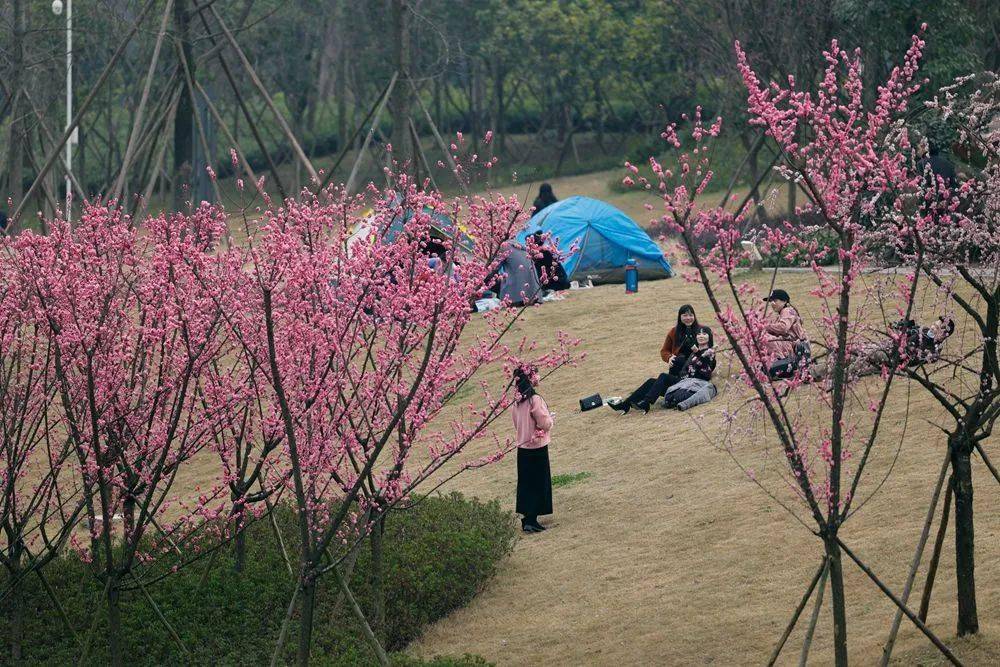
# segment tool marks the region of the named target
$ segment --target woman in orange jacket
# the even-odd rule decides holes
[[[608,402],[608,405],[619,412],[626,413],[633,407],[637,407],[647,413],[650,406],[665,393],[668,388],[681,379],[688,357],[696,344],[695,334],[700,328],[694,309],[690,304],[684,304],[678,312],[676,325],[669,330],[660,351],[661,359],[669,365],[666,372],[647,379],[622,402]]]

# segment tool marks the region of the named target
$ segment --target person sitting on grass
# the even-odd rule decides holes
[[[696,334],[696,345],[688,359],[683,378],[666,390],[663,401],[664,408],[675,408],[681,411],[711,401],[719,392],[711,380],[717,362],[714,347],[714,343],[711,330],[707,327],[701,327]]]
[[[921,327],[912,320],[902,320],[892,325],[897,337],[887,337],[848,353],[848,377],[852,379],[880,374],[888,367],[894,353],[897,349],[897,339],[902,336],[904,340],[901,353],[900,362],[911,368],[935,361],[940,358],[941,351],[945,342],[953,333],[955,329],[954,321],[950,317],[941,316],[929,327]],[[811,376],[814,381],[826,380],[832,375],[834,358],[830,354],[827,363],[811,367]]]
[[[609,401],[608,404],[611,408],[624,414],[628,413],[633,406],[647,413],[651,406],[672,386],[685,377],[688,358],[696,346],[695,333],[702,328],[698,323],[695,312],[691,305],[687,304],[679,308],[677,323],[668,333],[660,352],[661,359],[668,364],[667,372],[661,373],[655,378],[648,378],[623,401]]]
[[[763,344],[765,353],[771,361],[766,370],[768,377],[772,379],[787,379],[793,377],[797,369],[810,363],[810,348],[808,339],[803,327],[800,315],[790,303],[790,298],[787,292],[781,289],[775,289],[765,298],[764,329]]]

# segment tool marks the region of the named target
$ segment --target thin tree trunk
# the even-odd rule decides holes
[[[385,641],[385,599],[383,561],[383,539],[385,524],[385,517],[383,516],[377,519],[370,536],[372,565],[371,580],[373,600],[373,630],[379,642],[384,645]]]
[[[244,570],[246,555],[246,540],[245,507],[242,502],[238,502],[233,509],[233,516],[238,523],[237,530],[234,541],[234,571],[241,574]]]
[[[23,658],[22,650],[23,638],[23,600],[22,587],[20,580],[23,575],[20,569],[20,556],[15,554],[11,557],[15,565],[9,572],[10,581],[15,583],[9,597],[9,615],[11,650],[10,654],[13,665],[19,665]]]
[[[109,647],[112,667],[121,667],[122,663],[121,630],[120,599],[120,593],[115,576],[111,575],[107,592]]]
[[[848,666],[847,639],[847,625],[841,551],[834,537],[825,539],[826,552],[829,558],[829,575],[834,628],[834,638],[835,664],[839,667],[844,667]]]
[[[300,598],[300,624],[297,660],[300,667],[308,667],[309,663],[314,616],[316,589],[316,582],[312,580],[305,580],[300,585],[301,591]]]
[[[401,85],[395,87],[389,100],[389,108],[392,125],[391,141],[393,148],[393,157],[402,167],[413,160],[411,143],[408,139],[413,90],[409,84],[410,50],[409,8],[407,0],[392,0],[391,11],[391,32],[393,65],[401,80]]]
[[[954,478],[956,570],[958,606],[957,635],[961,636],[977,633],[979,629],[976,598],[975,575],[975,549],[973,503],[973,484],[970,452],[973,446],[966,441],[961,440],[951,443],[952,459],[952,467]]]
[[[745,135],[740,137],[749,153],[747,164],[750,181],[752,189],[750,194],[755,204],[759,204],[760,200],[760,193],[757,185],[759,169],[758,162],[758,156],[762,143],[757,142],[749,146],[749,139]]]
[[[347,46],[347,39],[348,33],[346,15],[347,2],[341,2],[339,8],[341,19],[337,28],[339,35],[339,50],[337,68],[335,79],[335,91],[337,110],[338,134],[338,151],[345,147],[349,137],[347,101],[347,88],[348,58],[349,50]]]

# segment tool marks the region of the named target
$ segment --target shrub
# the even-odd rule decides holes
[[[122,607],[124,654],[129,665],[187,664],[268,665],[294,586],[267,519],[249,527],[247,564],[243,575],[234,573],[229,551],[222,552],[201,584],[210,558],[205,558],[146,588],[191,655],[184,656],[140,590],[125,593]],[[383,569],[386,585],[386,648],[400,650],[417,637],[425,625],[468,603],[493,575],[499,562],[511,552],[515,537],[513,516],[494,501],[486,504],[454,495],[422,498],[410,509],[390,512],[386,522]],[[320,589],[314,633],[314,663],[328,665],[356,665],[377,664],[346,604],[337,605],[338,589],[330,576]],[[29,664],[75,664],[81,653],[37,579],[28,579],[23,586],[25,609],[25,662]],[[85,640],[102,591],[79,559],[70,554],[52,562],[45,572],[81,641]],[[352,575],[352,591],[366,613],[373,608],[368,578],[371,570],[370,551],[362,547]],[[436,658],[426,663],[410,656],[393,655],[394,664],[405,666],[430,664],[445,667],[488,664],[479,657]],[[277,508],[276,518],[291,557],[295,558],[296,527],[289,508]],[[100,640],[105,617],[99,616],[87,664],[107,664],[107,649]],[[295,618],[285,648],[286,661],[294,658]],[[0,619],[0,632],[8,636],[7,617]]]

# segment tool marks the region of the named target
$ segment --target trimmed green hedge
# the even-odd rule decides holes
[[[186,659],[140,591],[124,593],[122,615],[125,662],[131,665],[191,664],[268,665],[294,585],[267,520],[249,528],[247,566],[242,576],[233,572],[231,554],[218,557],[202,586],[207,558],[147,588],[192,655]],[[425,498],[412,509],[392,512],[387,519],[384,543],[384,569],[386,585],[386,649],[399,650],[416,638],[427,624],[468,603],[496,571],[499,562],[509,554],[516,538],[514,517],[495,501],[485,504],[455,495]],[[345,603],[336,609],[337,588],[334,578],[321,579],[313,636],[314,665],[364,665],[376,663]],[[86,635],[96,608],[100,614],[88,664],[108,663],[104,609],[96,604],[103,590],[80,560],[69,555],[50,564],[44,571],[82,641]],[[64,665],[78,663],[80,651],[35,576],[24,583],[24,655],[26,664]],[[370,549],[362,548],[352,576],[352,591],[368,615],[373,607],[369,582]],[[479,657],[439,658],[428,663],[397,653],[393,663],[405,666],[431,664],[446,667],[488,664]],[[295,549],[295,524],[290,510],[279,510],[276,515],[288,548]],[[285,645],[285,659],[292,662],[298,630],[294,618]],[[0,663],[9,660],[9,616],[5,613],[0,625],[5,647]]]

